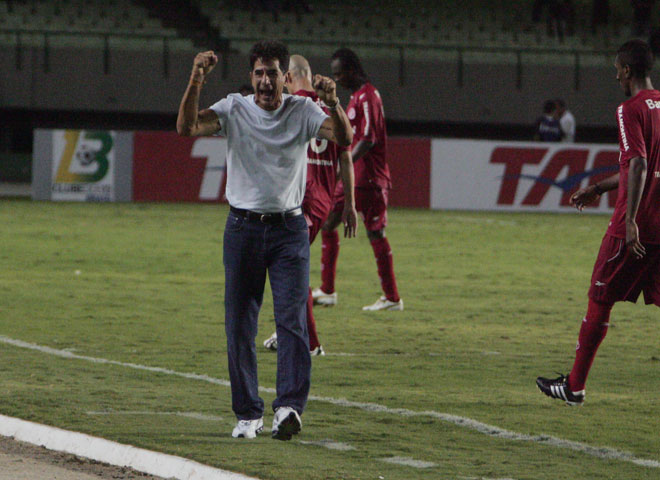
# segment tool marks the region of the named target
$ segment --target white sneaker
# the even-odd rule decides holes
[[[329,294],[325,293],[320,287],[312,290],[312,294],[313,302],[316,305],[329,306],[333,306],[337,304],[337,294],[336,292]]]
[[[322,346],[318,345],[320,346],[317,347],[313,350],[310,353],[311,356],[325,356],[326,354]]]
[[[298,434],[302,427],[302,422],[300,416],[293,408],[284,406],[286,407],[280,407],[275,411],[275,415],[273,420],[272,431],[271,435],[273,439],[284,440],[290,440],[292,436]]]
[[[263,416],[262,418],[251,420],[239,420],[236,426],[232,432],[232,438],[255,438],[257,434],[261,433],[263,429]]]
[[[277,337],[277,333],[275,332],[267,339],[263,342],[264,347],[267,349],[271,350],[276,351],[278,346]]]
[[[397,302],[389,301],[385,296],[381,296],[374,304],[362,307],[362,311],[381,311],[385,310],[394,311],[401,311],[404,309],[403,300],[401,299]]]

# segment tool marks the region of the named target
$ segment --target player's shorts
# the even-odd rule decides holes
[[[355,188],[355,197],[356,209],[360,215],[364,223],[365,227],[368,231],[375,231],[383,229],[387,226],[387,219],[388,189],[374,188]],[[340,195],[336,193],[332,212],[343,213],[344,204],[343,189]]]
[[[311,245],[321,229],[331,210],[332,206],[329,200],[318,198],[311,198],[306,196],[303,202],[302,208],[307,222],[309,234],[309,241]]]
[[[588,297],[597,302],[611,304],[620,301],[636,302],[639,296],[643,291],[645,304],[654,304],[660,306],[660,245],[644,244],[646,255],[641,259],[637,259],[628,253],[626,247],[624,239],[605,234],[601,245],[592,275]]]

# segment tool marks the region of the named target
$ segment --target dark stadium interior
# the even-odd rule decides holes
[[[628,0],[610,1],[608,11],[598,10],[599,1],[581,0],[555,2],[561,9],[540,8],[544,2],[495,0],[433,1],[338,1],[329,6],[319,1],[223,1],[211,0],[158,2],[153,0],[0,0],[0,64],[4,73],[0,88],[0,109],[4,125],[0,133],[0,181],[29,181],[29,167],[24,166],[32,150],[32,129],[41,127],[58,128],[173,130],[178,102],[186,83],[192,58],[197,51],[211,49],[221,52],[221,64],[200,99],[206,104],[237,89],[247,79],[246,53],[252,43],[263,36],[284,39],[292,53],[303,53],[319,73],[329,74],[329,57],[338,46],[354,47],[383,96],[390,135],[531,140],[535,121],[545,98],[563,97],[578,120],[577,142],[613,142],[617,139],[612,110],[622,98],[614,77],[613,54],[619,44],[636,34],[654,40],[657,8],[643,26],[636,22]]]

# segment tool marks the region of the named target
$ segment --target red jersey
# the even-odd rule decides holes
[[[353,130],[354,136],[351,148],[354,149],[358,142],[364,140],[374,144],[372,148],[362,157],[354,161],[355,186],[359,188],[372,188],[376,186],[382,188],[391,188],[391,183],[389,169],[386,161],[387,145],[387,134],[382,101],[379,93],[371,83],[367,82],[359,89],[351,95],[346,111]]]
[[[303,203],[305,213],[325,219],[333,206],[333,199],[337,178],[337,174],[340,156],[347,149],[327,140],[314,138],[310,141],[307,152],[308,157],[306,187]],[[309,92],[305,90],[298,90],[294,95],[309,97],[314,100],[326,113],[330,113],[315,92]]]
[[[626,214],[629,163],[632,158],[639,157],[645,158],[647,162],[647,171],[645,184],[636,219],[639,230],[640,241],[652,244],[660,244],[660,92],[656,90],[642,90],[638,94],[621,104],[616,112],[619,135],[620,156],[619,161],[619,171],[620,175],[615,210],[607,231],[610,235],[620,238],[626,238],[625,218]]]

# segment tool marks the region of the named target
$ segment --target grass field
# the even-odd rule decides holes
[[[660,375],[659,312],[655,307],[625,304],[615,306],[612,325],[591,373],[584,408],[570,408],[537,392],[534,377],[569,371],[593,263],[608,218],[588,215],[512,214],[391,210],[388,231],[405,312],[362,313],[361,309],[380,295],[375,262],[363,229],[356,240],[343,240],[338,270],[339,305],[315,311],[320,335],[328,356],[314,358],[312,391],[301,434],[293,442],[277,442],[266,433],[252,442],[229,437],[234,420],[230,406],[223,321],[223,272],[220,241],[227,208],[208,205],[68,204],[1,201],[0,210],[0,413],[180,456],[265,479],[600,479],[660,479]],[[259,348],[259,373],[267,406],[274,398],[275,354]],[[272,304],[268,290],[260,319],[259,343],[273,331]],[[312,280],[319,285],[319,243],[312,249]],[[268,409],[265,421],[269,428],[273,415]]]

